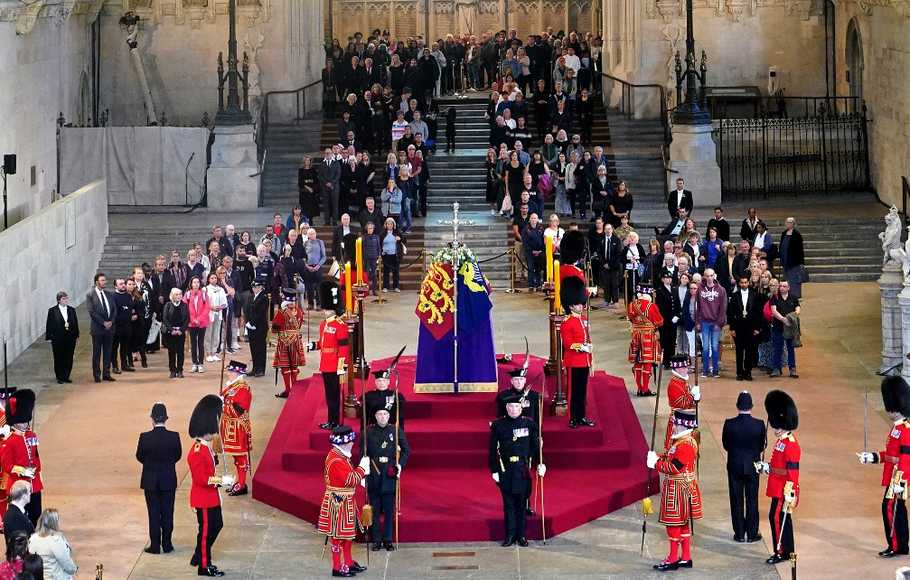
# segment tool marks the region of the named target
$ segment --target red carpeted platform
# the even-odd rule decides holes
[[[500,495],[487,467],[489,423],[495,412],[494,393],[451,394],[413,394],[415,357],[401,357],[401,391],[407,399],[406,433],[413,452],[402,476],[402,500],[400,520],[400,540],[404,542],[445,542],[499,540],[504,534]],[[548,470],[544,483],[547,537],[557,535],[643,498],[649,473],[644,462],[648,447],[622,379],[599,372],[592,376],[588,392],[588,416],[598,421],[595,428],[568,429],[568,418],[550,416],[546,407],[543,427],[544,457]],[[326,419],[321,375],[315,375],[294,389],[284,408],[253,479],[253,498],[315,523],[324,488],[322,476],[323,461],[330,446],[326,432],[316,426]],[[540,389],[544,360],[532,356],[530,380],[536,391]],[[534,496],[536,514],[528,522],[528,539],[540,539],[539,498]],[[523,355],[517,355],[510,364],[500,365],[500,388],[508,387],[507,371],[522,363]],[[548,379],[548,398],[555,390],[554,379]],[[385,368],[388,360],[377,361],[374,368]],[[651,489],[655,493],[660,489],[654,476]]]

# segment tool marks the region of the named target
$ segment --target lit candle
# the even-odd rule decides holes
[[[351,266],[350,262],[346,262],[345,267],[345,297],[346,313],[353,313],[353,296],[351,274]]]
[[[553,255],[554,251],[553,244],[553,236],[545,236],[546,260],[545,259],[546,267],[546,282],[553,282]]]
[[[356,274],[355,279],[358,284],[363,280],[363,257],[362,248],[363,240],[362,236],[357,238],[356,242],[355,251],[356,270]]]
[[[562,309],[560,293],[561,283],[561,276],[558,274],[560,265],[559,261],[557,260],[552,262],[552,266],[556,273],[553,279],[554,285],[554,309],[557,314],[562,314]]]

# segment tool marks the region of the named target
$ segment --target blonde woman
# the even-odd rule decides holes
[[[209,324],[206,328],[205,342],[206,362],[213,362],[221,361],[218,354],[221,338],[221,328],[223,316],[223,312],[227,307],[227,297],[224,289],[219,283],[218,271],[223,271],[223,267],[219,267],[216,271],[209,274],[205,290],[207,294],[209,309]]]
[[[76,573],[78,568],[72,557],[72,551],[64,535],[59,529],[59,515],[57,510],[53,508],[47,508],[41,514],[37,524],[36,531],[30,538],[28,544],[28,551],[41,557],[42,561],[45,580],[71,580]]]

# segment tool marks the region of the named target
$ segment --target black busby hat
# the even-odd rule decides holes
[[[222,400],[216,395],[211,394],[203,397],[196,405],[191,415],[189,423],[189,436],[193,438],[199,438],[218,433],[222,409]]]
[[[563,307],[567,313],[570,312],[570,307],[574,305],[584,305],[587,301],[587,289],[583,281],[577,277],[573,276],[569,276],[561,281],[560,298]]]
[[[519,367],[508,372],[511,377],[526,377],[528,369],[524,367]]]
[[[372,371],[372,375],[377,379],[389,379],[391,375],[391,368],[387,368],[385,369]]]
[[[670,358],[669,363],[670,367],[674,369],[683,368],[688,368],[690,361],[688,355],[684,354],[675,354]]]
[[[585,236],[580,230],[571,230],[565,234],[559,244],[559,255],[560,263],[570,265],[576,263],[584,257],[585,247]]]
[[[751,394],[747,391],[744,391],[739,394],[737,398],[736,405],[737,410],[742,411],[747,411],[753,409],[753,402]]]
[[[343,302],[340,295],[340,290],[338,284],[331,280],[326,280],[321,283],[319,288],[320,292],[320,301],[322,309],[327,310],[334,310],[337,314],[343,307]]]
[[[773,390],[766,395],[765,402],[765,407],[768,418],[768,423],[772,428],[790,431],[794,430],[798,428],[798,413],[796,405],[790,396],[782,390]]]
[[[504,404],[517,403],[521,403],[522,396],[514,391],[515,390],[511,390],[505,394],[502,399],[503,403]]]
[[[885,410],[890,413],[900,413],[906,416],[910,415],[910,385],[900,376],[886,376],[881,383],[881,394]]]
[[[352,232],[343,237],[343,262],[352,262],[355,260],[356,242],[358,236]]]
[[[350,426],[344,425],[335,426],[329,437],[330,442],[336,445],[340,445],[354,442],[356,439],[356,434]]]
[[[5,413],[6,423],[12,425],[20,423],[29,423],[32,419],[36,397],[34,391],[30,389],[22,389],[15,392],[5,399]]]
[[[677,409],[674,412],[672,419],[674,425],[682,426],[690,429],[694,429],[698,427],[698,421],[694,411]]]
[[[161,402],[156,402],[153,406],[150,413],[150,417],[153,421],[157,423],[161,423],[165,422],[168,418],[167,410],[165,404]]]
[[[230,360],[226,367],[226,370],[237,373],[242,374],[247,374],[247,367],[246,363],[234,360]]]

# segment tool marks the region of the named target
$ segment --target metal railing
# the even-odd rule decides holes
[[[726,87],[712,87],[713,93],[707,97],[709,109],[712,119],[742,118],[812,118],[822,116],[832,117],[862,113],[863,103],[862,98],[843,96],[837,97],[815,96],[730,96],[716,91]]]
[[[286,110],[293,111],[292,121],[296,123],[304,119],[310,111],[320,110],[322,106],[321,97],[315,107],[311,103],[311,99],[308,99],[308,93],[315,87],[322,84],[322,80],[320,79],[296,89],[271,91],[263,94],[262,103],[256,125],[256,132],[255,136],[258,152],[258,159],[261,163],[265,154],[266,141],[272,115],[273,101],[277,104],[277,100],[283,97],[293,99],[293,105]]]

